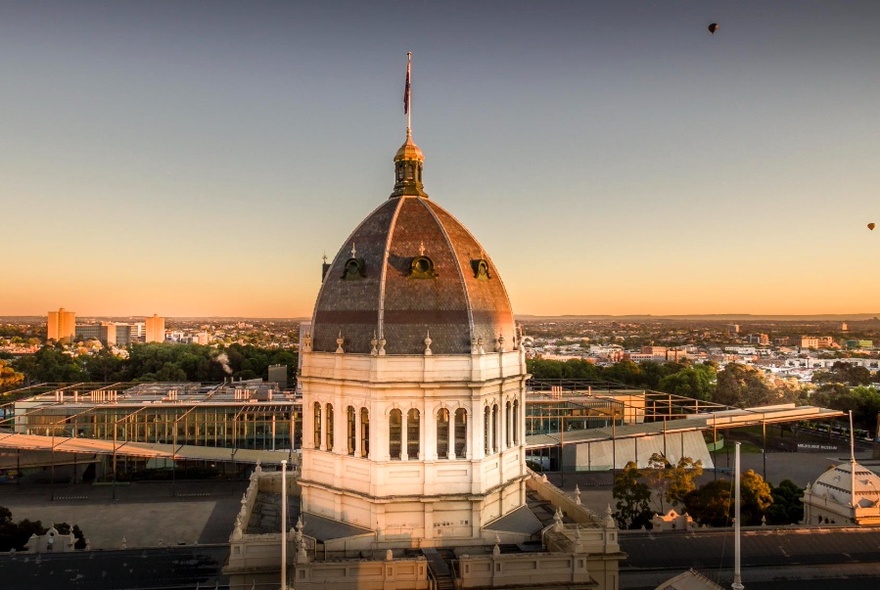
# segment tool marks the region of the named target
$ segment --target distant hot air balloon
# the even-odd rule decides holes
[[[709,32],[713,34],[715,33],[719,26],[717,23],[711,23],[708,27]]]
[[[867,224],[868,229],[873,231],[874,230],[876,226],[874,222],[872,222]]]

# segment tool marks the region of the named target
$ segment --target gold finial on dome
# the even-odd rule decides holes
[[[416,196],[427,198],[427,194],[423,191],[422,175],[424,159],[422,152],[412,139],[411,118],[411,51],[407,55],[407,64],[406,77],[403,101],[404,105],[404,112],[407,116],[406,139],[395,155],[394,159],[395,167],[395,186],[390,198],[395,198],[403,196]]]

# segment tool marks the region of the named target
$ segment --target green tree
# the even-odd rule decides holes
[[[698,460],[696,461],[689,457],[682,457],[675,466],[669,468],[669,482],[667,486],[665,497],[673,506],[678,506],[683,505],[685,496],[696,488],[695,480],[703,473],[702,462]]]
[[[743,525],[760,525],[762,517],[773,502],[770,486],[761,475],[750,469],[741,475],[741,494],[740,499],[741,505],[740,510]]]
[[[24,381],[25,375],[15,370],[7,361],[0,359],[0,392],[6,391],[14,388]]]
[[[731,363],[717,373],[717,385],[713,401],[725,405],[744,408],[769,404],[775,402],[773,394],[761,371],[750,366],[735,363]]]
[[[781,482],[778,487],[771,487],[771,493],[773,501],[765,513],[767,519],[767,523],[773,525],[779,525],[796,524],[803,520],[804,514],[802,499],[804,491],[791,480],[786,479]]]
[[[650,508],[652,491],[646,484],[640,481],[641,474],[635,462],[629,461],[622,472],[615,474],[613,488],[613,496],[616,502],[616,511],[613,515],[621,529],[639,529],[644,526],[650,528],[653,512]]]
[[[688,514],[698,523],[715,527],[728,526],[732,523],[734,511],[733,496],[733,485],[730,480],[722,479],[709,482],[685,495],[684,505]],[[760,475],[750,469],[741,475],[740,488],[740,516],[742,525],[761,525],[761,519],[773,503],[770,487]]]
[[[699,524],[716,527],[729,526],[732,520],[731,512],[732,504],[732,481],[725,479],[721,479],[708,482],[702,486],[688,493],[684,499],[684,505],[687,513]]]
[[[84,356],[84,367],[88,374],[90,380],[106,382],[111,381],[115,381],[120,378],[123,368],[123,359],[117,356],[109,349],[103,348],[92,354]]]
[[[660,391],[671,393],[705,401],[710,401],[713,397],[715,392],[716,374],[715,368],[709,365],[701,364],[695,364],[684,368],[678,372],[667,375],[660,380],[658,387]]]
[[[77,359],[55,347],[47,345],[42,348],[32,355],[23,355],[15,364],[15,368],[26,375],[27,380],[41,382],[70,382],[87,381],[90,377]]]

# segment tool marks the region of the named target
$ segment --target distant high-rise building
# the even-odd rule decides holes
[[[145,324],[146,328],[145,333],[145,342],[149,343],[154,342],[165,342],[165,317],[158,317],[156,313],[151,317],[146,318]]]
[[[115,343],[119,346],[125,346],[138,341],[137,332],[135,326],[131,324],[120,324],[115,324],[116,330],[116,339]]]
[[[288,366],[284,364],[278,364],[274,365],[269,365],[268,370],[268,382],[277,383],[282,390],[287,388],[288,382]]]
[[[93,339],[98,340],[107,346],[112,346],[116,344],[116,325],[110,322],[102,322],[99,324],[82,324],[76,325],[75,331],[77,340],[84,340]]]
[[[53,340],[57,342],[71,342],[75,336],[76,325],[75,312],[67,311],[62,307],[57,311],[49,311],[47,322],[47,340]]]

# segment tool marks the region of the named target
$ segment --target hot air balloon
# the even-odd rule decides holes
[[[709,32],[713,34],[715,33],[719,26],[717,23],[711,23],[708,27]]]
[[[876,226],[874,222],[872,222],[867,224],[868,229],[873,231],[874,230]]]

